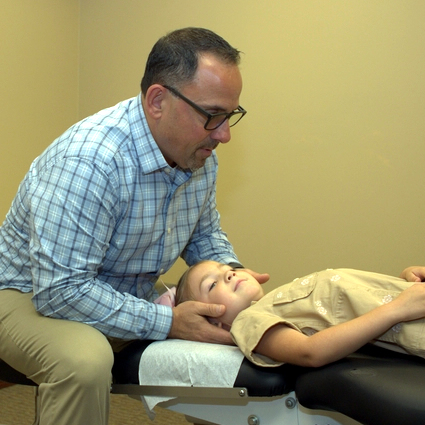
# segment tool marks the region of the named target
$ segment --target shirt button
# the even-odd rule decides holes
[[[160,269],[159,273],[162,274],[164,273],[164,269],[162,269],[164,268]]]
[[[168,228],[167,231],[168,234],[172,233],[171,232],[171,228]]]

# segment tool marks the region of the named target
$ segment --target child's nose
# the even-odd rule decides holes
[[[233,271],[229,271],[229,273],[227,275],[227,281],[229,281],[230,282],[232,278],[232,277],[236,276],[236,273]]]

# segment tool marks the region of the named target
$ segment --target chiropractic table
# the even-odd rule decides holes
[[[150,343],[149,341],[136,341],[117,354],[113,373],[115,381],[112,387],[112,393],[128,394],[133,397],[149,395],[175,397],[157,404],[163,407],[185,414],[189,422],[226,425],[348,425],[362,424],[371,425],[425,425],[425,359],[387,350],[369,344],[357,352],[335,363],[319,368],[303,368],[285,364],[277,368],[264,368],[256,366],[242,358],[233,386],[219,387],[210,384],[206,387],[180,386],[139,385],[140,364]],[[220,352],[228,350],[239,350],[235,347],[217,346],[201,343],[183,342],[193,345],[192,349],[178,355],[188,358],[182,362],[177,361],[177,367],[173,371],[169,364],[176,354],[162,348],[167,341],[157,342],[152,354],[156,357],[165,351],[158,367],[164,369],[166,373],[185,377],[185,369],[191,367],[184,362],[191,361],[191,352],[198,351],[197,346],[207,349],[201,357],[217,356],[212,348],[217,348]],[[221,368],[215,364],[209,370],[209,365],[215,363],[207,358],[201,376],[209,380]]]
[[[114,381],[111,389],[112,393],[125,394],[135,398],[142,397],[150,415],[153,404],[185,414],[188,421],[199,424],[242,425],[351,425],[361,424],[370,425],[425,425],[425,359],[390,351],[369,344],[357,352],[339,361],[320,368],[304,368],[286,365],[275,368],[260,368],[240,357],[240,366],[235,371],[227,370],[220,377],[220,364],[227,365],[226,357],[238,358],[238,348],[185,341],[191,344],[189,351],[183,344],[183,353],[169,350],[166,340],[158,342],[146,341],[135,341],[115,355],[115,364],[113,370]],[[158,370],[162,369],[176,385],[140,384],[142,365],[149,349],[151,357],[160,359],[153,378],[162,376]],[[33,382],[0,360],[0,379],[7,382],[35,386]],[[192,354],[197,362],[196,355],[198,351],[202,353],[201,363],[195,369],[200,372],[200,386],[193,386],[189,383],[179,384],[180,376],[184,382],[191,373]],[[214,383],[216,378],[223,383],[229,375],[236,376],[233,383],[223,385]],[[171,359],[176,360],[178,368],[173,370]],[[219,363],[213,361],[215,356],[219,356]]]

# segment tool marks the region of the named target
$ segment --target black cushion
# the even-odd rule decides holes
[[[114,353],[114,363],[112,371],[113,377],[113,382],[116,384],[134,384],[139,385],[139,365],[141,356],[143,352],[153,341],[149,340],[135,340],[118,353]]]
[[[425,425],[425,360],[421,358],[397,353],[374,346],[368,345],[357,352],[339,361],[317,369],[304,369],[297,379],[295,390],[300,403],[307,408],[339,411],[365,425]]]
[[[277,367],[268,368],[255,365],[245,358],[244,358],[237,377],[235,381],[234,387],[243,387],[247,388],[249,396],[254,397],[269,397],[287,394],[295,389],[295,383],[300,369],[299,367],[287,364]]]

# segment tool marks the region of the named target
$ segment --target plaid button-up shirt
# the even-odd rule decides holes
[[[216,209],[215,190],[217,171],[217,159],[215,153],[207,160],[205,166],[193,173],[168,166],[149,130],[139,96],[102,111],[77,123],[51,144],[41,156],[35,160],[20,187],[0,232],[0,289],[11,288],[34,293],[33,301],[38,311],[46,316],[79,321],[93,326],[108,336],[126,339],[165,339],[171,327],[172,313],[171,308],[149,302],[153,295],[153,287],[159,275],[167,271],[181,254],[189,265],[206,258],[226,263],[238,261],[226,236],[220,227],[220,218]]]

